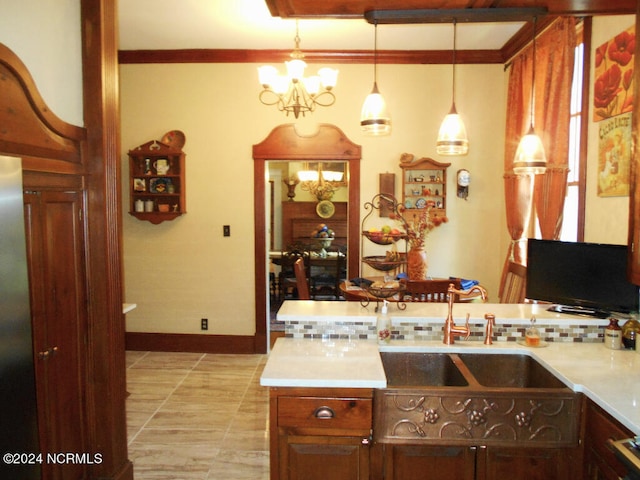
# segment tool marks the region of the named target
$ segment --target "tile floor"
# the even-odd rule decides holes
[[[267,480],[269,476],[268,427],[268,390],[259,385],[259,378],[266,362],[266,355],[239,355],[144,352],[128,351],[126,355],[127,365],[127,410],[129,457],[134,463],[134,480],[237,480],[242,479]]]

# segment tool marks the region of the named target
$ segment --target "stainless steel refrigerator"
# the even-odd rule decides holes
[[[0,478],[19,480],[39,479],[41,470],[39,461],[35,379],[34,370],[29,291],[26,249],[21,158],[0,156],[0,386],[0,470]]]

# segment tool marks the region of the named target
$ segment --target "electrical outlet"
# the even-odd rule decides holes
[[[223,236],[228,237],[230,236],[230,225],[224,225],[223,228]]]
[[[208,330],[208,319],[206,318],[202,318],[201,321],[201,330]]]

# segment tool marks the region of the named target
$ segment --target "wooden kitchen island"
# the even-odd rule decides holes
[[[606,349],[602,342],[549,342],[545,348],[529,348],[512,341],[503,341],[485,345],[480,341],[458,341],[453,345],[445,345],[440,341],[417,341],[395,340],[383,347],[370,340],[355,338],[333,338],[327,334],[322,338],[280,338],[270,355],[260,382],[271,389],[271,479],[322,478],[342,479],[377,478],[394,478],[401,479],[424,478],[426,468],[431,478],[496,478],[497,472],[510,472],[510,478],[583,478],[614,478],[611,472],[624,473],[606,445],[609,437],[618,438],[640,434],[640,408],[636,406],[640,393],[640,355],[633,351],[614,351]],[[441,446],[407,445],[380,445],[373,440],[374,392],[387,386],[379,351],[386,352],[428,352],[494,354],[522,354],[538,361],[581,398],[579,417],[581,435],[589,431],[589,438],[570,447],[556,448],[521,447],[505,448],[446,444]],[[302,303],[284,308],[286,319],[297,317],[300,322],[320,321],[322,305],[310,306]],[[497,311],[498,324],[527,320],[532,306],[516,306],[515,310],[520,318],[506,318],[506,309],[498,305],[463,306]],[[345,322],[350,316],[359,323],[374,324],[376,315],[347,306],[342,314],[332,311],[336,323]],[[546,318],[547,322],[594,322],[583,318],[568,318],[565,314],[560,318]],[[404,313],[396,312],[391,321],[396,323]],[[439,310],[429,320],[434,323],[439,315]],[[458,318],[465,313],[457,310]]]

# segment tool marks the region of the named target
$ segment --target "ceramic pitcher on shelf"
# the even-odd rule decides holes
[[[167,159],[159,159],[152,163],[158,175],[163,175],[167,174],[170,168],[170,166]]]

